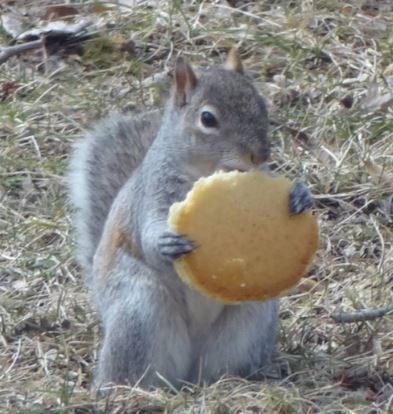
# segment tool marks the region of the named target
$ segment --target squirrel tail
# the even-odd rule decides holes
[[[68,174],[68,183],[70,199],[74,209],[74,215],[73,220],[77,235],[77,257],[86,275],[90,278],[94,254],[98,245],[108,213],[117,194],[135,169],[140,164],[157,133],[161,116],[158,110],[141,115],[133,116],[116,113],[98,123],[93,130],[75,144],[73,152],[71,156]]]

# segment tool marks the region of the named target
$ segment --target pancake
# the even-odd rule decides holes
[[[310,211],[295,215],[289,215],[289,196],[292,182],[284,177],[272,177],[257,171],[251,172],[218,172],[208,177],[203,177],[196,182],[184,201],[171,205],[168,222],[170,230],[184,236],[196,244],[197,248],[192,252],[183,256],[174,262],[175,269],[181,279],[190,286],[207,296],[226,303],[236,303],[248,301],[261,301],[278,296],[296,284],[306,272],[315,254],[318,244],[318,227],[316,219]]]

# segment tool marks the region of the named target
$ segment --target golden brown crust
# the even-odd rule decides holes
[[[262,300],[277,296],[283,291],[295,285],[305,272],[315,253],[318,242],[318,228],[316,220],[310,212],[294,216],[289,216],[289,191],[292,183],[284,177],[273,178],[258,172],[241,173],[237,172],[225,173],[221,172],[209,177],[200,179],[183,202],[174,204],[170,209],[169,222],[171,230],[185,235],[199,246],[196,250],[175,262],[176,271],[184,281],[204,294],[216,299],[230,303],[246,301]]]

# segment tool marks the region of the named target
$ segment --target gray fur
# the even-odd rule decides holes
[[[278,318],[278,301],[225,305],[203,296],[183,284],[175,273],[172,264],[173,259],[188,252],[194,246],[187,239],[168,233],[167,220],[169,207],[175,202],[182,200],[199,177],[209,175],[218,169],[251,169],[251,161],[265,162],[269,155],[269,143],[267,137],[267,115],[264,102],[248,79],[239,73],[215,68],[202,73],[196,84],[191,76],[176,85],[162,118],[158,111],[138,118],[116,114],[101,122],[75,149],[70,168],[71,197],[76,208],[76,223],[79,259],[89,277],[87,282],[92,291],[96,306],[102,320],[104,337],[99,359],[96,381],[97,387],[110,382],[140,384],[146,387],[160,385],[158,373],[176,385],[201,378],[210,383],[226,373],[247,376],[265,367],[269,362],[274,348]],[[106,262],[113,231],[119,223],[141,255],[133,254],[123,246],[118,247]],[[219,125],[219,129],[208,129],[199,123],[201,107],[215,112]],[[190,68],[182,62],[181,71]]]
[[[107,216],[114,199],[135,168],[139,165],[155,137],[157,132],[162,114],[157,110],[134,116],[115,113],[97,123],[94,129],[81,140],[76,142],[70,164],[68,181],[71,200],[75,210],[75,225],[78,243],[78,258],[88,279],[90,278],[93,259],[103,228]],[[88,280],[88,285],[92,283]]]

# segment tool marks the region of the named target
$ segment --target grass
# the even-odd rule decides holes
[[[370,106],[371,97],[367,95],[374,81],[378,87],[378,97],[388,93],[392,84],[393,10],[389,2],[315,0],[253,2],[233,10],[226,2],[159,2],[161,7],[111,8],[115,2],[105,2],[107,9],[97,14],[84,2],[74,2],[80,13],[101,21],[100,36],[86,44],[84,54],[62,52],[49,58],[38,51],[12,58],[0,68],[0,413],[133,413],[142,412],[193,413],[393,413],[393,315],[366,322],[338,324],[331,319],[330,313],[391,305],[393,288],[392,198],[393,190],[393,109]],[[317,283],[311,291],[298,293],[282,300],[280,342],[271,378],[265,383],[227,377],[209,387],[189,385],[177,393],[164,390],[147,391],[123,387],[108,397],[98,397],[90,388],[99,338],[97,318],[90,305],[73,253],[73,238],[63,179],[71,144],[95,120],[116,108],[127,109],[150,107],[162,103],[162,94],[156,84],[142,88],[144,79],[169,67],[179,52],[194,64],[204,66],[223,61],[228,46],[238,46],[246,66],[269,105],[272,123],[273,167],[291,177],[302,177],[310,186],[317,202],[321,231],[321,246],[309,276]],[[33,24],[46,2],[20,1],[18,7],[28,6]],[[132,53],[119,51],[118,45],[132,37]],[[10,42],[2,30],[1,44]],[[13,86],[6,93],[5,84]]]

